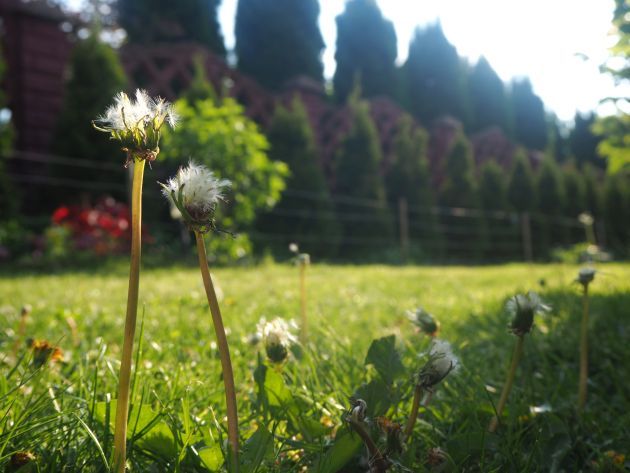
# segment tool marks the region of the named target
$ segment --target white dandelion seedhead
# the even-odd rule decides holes
[[[530,332],[533,326],[534,318],[535,314],[542,314],[550,311],[551,307],[544,303],[537,293],[531,291],[526,294],[518,294],[510,298],[506,304],[506,308],[511,317],[510,330],[516,335],[521,336]]]
[[[137,88],[133,100],[125,92],[119,92],[114,98],[114,103],[107,108],[104,114],[101,115],[92,123],[97,130],[110,133],[114,139],[121,141],[123,148],[128,154],[128,161],[135,159],[146,159],[153,162],[159,151],[160,130],[165,122],[174,129],[178,120],[178,116],[172,104],[159,97],[151,98],[146,91]]]
[[[577,276],[576,281],[577,282],[586,288],[594,279],[597,271],[593,268],[586,267],[580,269]]]
[[[213,172],[202,165],[198,165],[191,161],[188,166],[180,168],[175,176],[168,180],[166,184],[162,184],[164,197],[177,208],[191,229],[204,232],[214,228],[214,216],[217,204],[225,199],[224,192],[230,185],[230,181],[216,178]]]
[[[451,345],[446,340],[434,339],[429,352],[429,359],[420,371],[418,375],[418,384],[424,388],[429,389],[441,382],[448,374],[458,369],[460,363],[458,357],[453,353]]]
[[[288,355],[288,350],[292,344],[297,343],[297,338],[294,333],[298,328],[296,323],[292,320],[287,321],[281,318],[277,318],[268,322],[263,316],[257,325],[257,330],[258,338],[262,341],[269,359],[274,362],[279,363],[285,360]]]

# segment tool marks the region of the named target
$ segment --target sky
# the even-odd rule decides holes
[[[378,0],[379,5],[385,17],[394,23],[398,40],[398,62],[402,63],[406,58],[409,44],[415,28],[439,20],[448,39],[457,49],[459,54],[473,63],[483,54],[505,82],[517,77],[528,76],[531,80],[534,90],[543,100],[547,108],[563,120],[570,121],[577,111],[585,112],[596,109],[601,113],[612,113],[611,107],[599,106],[600,99],[620,93],[615,90],[612,78],[599,72],[599,67],[607,57],[607,49],[615,40],[610,34],[614,0]],[[320,0],[320,27],[327,46],[323,56],[326,78],[332,78],[335,68],[334,54],[336,38],[335,16],[343,12],[345,0]],[[222,0],[219,15],[226,44],[229,50],[234,48],[234,22],[237,0]]]

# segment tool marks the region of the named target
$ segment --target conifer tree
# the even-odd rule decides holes
[[[398,130],[394,140],[394,151],[391,164],[386,181],[388,199],[393,215],[398,212],[399,200],[404,198],[408,204],[410,225],[409,236],[419,245],[411,245],[416,249],[426,253],[436,254],[440,249],[436,215],[432,212],[435,202],[432,190],[427,154],[428,135],[426,131],[415,124],[411,116],[405,115],[398,121]]]
[[[585,210],[591,213],[596,218],[601,217],[602,211],[602,187],[603,187],[596,168],[590,164],[586,164],[582,170],[584,182],[584,196]]]
[[[529,160],[523,150],[519,150],[515,155],[511,173],[509,178],[507,191],[508,201],[514,210],[521,213],[526,212],[530,212],[536,208],[537,201],[535,181]]]
[[[257,226],[263,231],[287,235],[291,242],[298,242],[301,249],[319,258],[334,255],[339,234],[339,230],[335,216],[335,210],[322,169],[319,165],[315,141],[305,108],[300,100],[295,98],[290,109],[279,106],[276,110],[267,135],[270,145],[269,157],[275,161],[281,161],[287,164],[290,174],[286,181],[287,191],[276,205],[271,213],[262,216]],[[278,254],[287,254],[287,247],[284,241],[281,247],[276,248]]]
[[[565,193],[565,197],[564,216],[571,218],[577,218],[578,215],[586,210],[585,193],[585,181],[580,171],[576,168],[575,163],[571,162],[564,166],[562,170]]]
[[[481,167],[480,176],[480,182],[479,186],[481,206],[485,211],[505,211],[509,209],[507,193],[507,183],[505,177],[505,172],[501,166],[494,161],[488,161]]]
[[[380,250],[385,250],[390,243],[393,232],[392,222],[386,203],[384,183],[380,171],[382,155],[378,133],[371,117],[368,103],[353,96],[350,101],[350,107],[353,119],[352,127],[343,140],[336,159],[336,179],[335,194],[342,196],[337,202],[336,207],[343,234],[342,247],[342,256],[375,254]],[[345,199],[348,197],[355,198],[357,202]],[[362,206],[359,201],[366,201]]]
[[[517,142],[527,148],[541,151],[545,149],[548,141],[548,135],[547,122],[543,103],[541,99],[534,93],[529,79],[513,80],[510,95],[511,108],[513,115],[514,135]]]
[[[346,3],[344,12],[336,18],[337,26],[337,39],[335,57],[337,65],[333,80],[334,90],[337,100],[341,102],[345,101],[357,83],[361,88],[363,96],[368,97],[379,95],[388,95],[393,96],[396,92],[397,75],[395,61],[397,54],[397,42],[395,30],[392,22],[384,18],[375,0],[350,0]]]
[[[493,126],[500,127],[506,135],[511,135],[511,129],[509,117],[509,106],[504,84],[487,60],[482,56],[472,70],[468,82],[472,116],[472,131],[480,131]]]
[[[7,113],[7,118],[3,117],[0,120],[0,216],[0,222],[6,218],[14,217],[17,210],[17,200],[15,194],[15,190],[11,184],[7,174],[7,164],[13,141],[13,130],[9,115]],[[2,50],[0,47],[0,83],[4,76],[6,67]],[[0,91],[0,111],[3,111],[6,103],[4,92]]]
[[[565,207],[565,191],[560,170],[556,162],[550,157],[545,157],[542,161],[539,169],[536,183],[537,191],[537,206],[538,214],[536,220],[535,232],[539,235],[539,248],[543,255],[547,255],[553,245],[565,244],[566,228],[560,220],[562,216],[562,212]]]
[[[478,188],[474,172],[474,164],[471,147],[464,134],[460,131],[453,143],[447,157],[445,165],[445,178],[440,191],[439,198],[440,205],[444,207],[469,208],[468,214],[463,216],[457,215],[445,214],[442,219],[442,225],[447,235],[447,253],[450,257],[479,259],[487,247],[487,237],[484,219],[480,211],[480,204]]]
[[[604,188],[603,205],[607,242],[618,255],[627,256],[630,249],[629,243],[630,239],[630,176],[624,172],[620,172],[612,175],[607,175]]]
[[[323,66],[321,58],[324,42],[318,26],[319,8],[318,0],[238,0],[235,26],[236,52],[238,59],[238,69],[254,78],[265,87],[277,90],[288,80],[301,75],[305,75],[319,82],[323,82]]]
[[[99,40],[97,31],[93,31],[89,37],[76,44],[70,61],[69,78],[66,84],[63,107],[54,137],[52,149],[58,155],[85,160],[86,166],[54,166],[53,173],[65,179],[74,179],[92,183],[101,182],[118,182],[122,171],[105,169],[101,165],[108,162],[116,163],[120,150],[114,142],[100,139],[91,124],[92,120],[105,110],[110,103],[113,96],[124,88],[126,81],[123,69],[115,51],[109,46]],[[76,191],[71,189],[68,194]]]
[[[569,142],[570,150],[576,160],[576,164],[580,168],[586,164],[590,164],[603,169],[606,165],[606,162],[598,152],[597,149],[603,138],[595,134],[592,129],[596,120],[595,113],[585,114],[576,113],[574,121],[574,125],[569,135]]]
[[[479,198],[477,186],[474,174],[474,165],[471,147],[464,134],[461,132],[453,143],[447,157],[445,171],[445,179],[440,192],[440,204],[449,207],[474,208],[479,208]]]
[[[154,43],[197,42],[208,47],[218,55],[224,56],[226,52],[218,19],[217,10],[222,0],[117,0],[120,25],[124,28],[131,43],[150,44]]]
[[[449,43],[442,30],[441,24],[428,25],[425,29],[417,29],[409,47],[408,58],[403,68],[403,74],[405,78],[406,94],[409,101],[409,108],[414,116],[420,121],[423,126],[428,127],[437,119],[445,115],[453,116],[468,125],[470,119],[470,107],[466,90],[466,83],[465,70],[454,46]]]

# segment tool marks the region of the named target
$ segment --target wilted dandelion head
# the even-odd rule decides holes
[[[453,353],[450,343],[444,340],[434,339],[429,352],[429,359],[418,374],[417,384],[425,389],[430,389],[442,381],[445,377],[459,366],[459,359]]]
[[[216,178],[212,172],[204,166],[195,164],[191,161],[188,166],[180,168],[175,176],[168,180],[166,184],[162,184],[164,197],[181,213],[183,219],[192,230],[204,232],[215,229],[214,220],[215,213],[218,202],[224,200],[224,190],[229,187],[230,181]]]
[[[18,451],[13,454],[10,459],[5,469],[6,472],[31,471],[26,469],[27,465],[36,463],[37,458],[33,453],[29,451]]]
[[[551,310],[549,306],[545,304],[535,292],[529,292],[526,294],[518,294],[510,298],[506,304],[506,308],[511,318],[509,327],[511,332],[518,336],[522,336],[530,332],[533,326],[534,318],[535,314],[540,313],[545,313]]]
[[[165,123],[174,128],[179,120],[172,104],[159,97],[153,99],[143,89],[136,89],[135,98],[131,99],[126,93],[120,92],[114,98],[114,103],[107,108],[105,112],[94,120],[93,124],[96,129],[110,134],[112,138],[120,141],[123,146],[123,151],[127,152],[127,164],[132,161],[145,159],[149,161],[155,160],[159,151],[160,130]]]
[[[439,324],[432,314],[429,313],[421,307],[420,307],[413,311],[408,311],[407,315],[411,322],[419,328],[423,332],[430,336],[435,336],[439,328]]]
[[[297,343],[297,338],[294,333],[297,329],[297,324],[292,320],[287,321],[281,318],[277,318],[269,322],[263,317],[257,325],[257,331],[259,339],[263,342],[268,358],[275,363],[281,363],[287,358],[289,349],[291,345]]]
[[[347,416],[348,420],[357,423],[363,422],[365,420],[367,412],[367,403],[362,399],[354,398],[350,398],[351,406]]]
[[[32,362],[34,367],[38,368],[44,365],[49,361],[54,362],[63,360],[63,351],[58,347],[54,346],[46,340],[32,340],[30,344],[33,352],[33,358]]]
[[[576,280],[576,282],[580,284],[586,289],[590,283],[594,280],[596,274],[596,270],[594,268],[590,268],[581,268],[578,273]]]

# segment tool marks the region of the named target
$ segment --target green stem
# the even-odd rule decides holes
[[[132,224],[131,255],[126,316],[125,322],[123,348],[120,368],[114,439],[114,468],[117,473],[124,473],[126,461],[126,448],[131,368],[137,313],[141,248],[142,193],[142,189],[145,161],[139,159],[134,165],[132,192]]]
[[[583,311],[581,323],[580,352],[580,370],[579,381],[578,404],[578,411],[583,411],[586,402],[587,394],[588,368],[588,330],[589,304],[588,285],[584,285],[583,304]]]
[[[417,420],[419,408],[423,393],[423,389],[420,385],[416,385],[413,398],[411,411],[405,429],[404,433],[406,439],[410,438]]]
[[[349,416],[345,419],[354,431],[360,436],[365,445],[368,450],[370,459],[369,463],[375,473],[383,473],[387,471],[390,465],[387,459],[382,454],[361,422],[356,421]]]
[[[305,344],[307,339],[308,323],[307,317],[306,302],[306,287],[305,278],[306,264],[300,264],[300,290],[301,312],[301,339],[302,344]]]
[[[238,456],[239,450],[238,416],[233,372],[227,339],[218,302],[211,278],[208,266],[205,245],[202,234],[196,231],[195,233],[200,269],[211,313],[218,346],[220,359],[222,367],[226,401],[228,422],[228,437],[231,453],[231,471],[234,473],[238,472],[239,466]]]
[[[496,416],[492,419],[488,429],[490,432],[494,432],[498,426],[499,419],[507,402],[515,377],[517,367],[523,352],[524,339],[524,335],[520,335],[517,339],[512,357],[510,369],[496,410]]]

